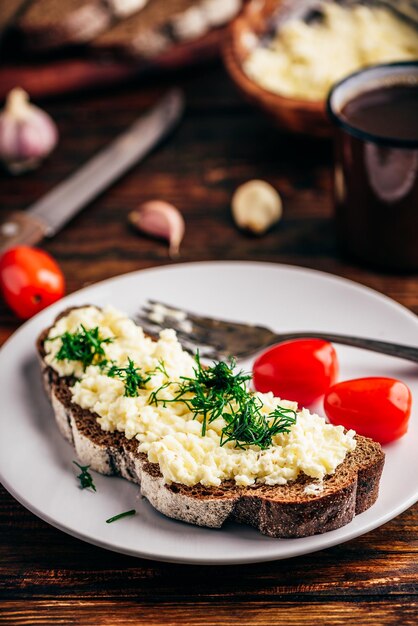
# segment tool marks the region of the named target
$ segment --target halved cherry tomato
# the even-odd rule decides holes
[[[371,377],[345,381],[337,384],[330,388],[324,397],[324,406],[325,412],[330,422],[335,425],[342,425],[348,429],[353,429],[359,434],[373,439],[383,444],[396,440],[406,433],[411,410],[412,398],[410,390],[403,382],[391,378]]]
[[[6,251],[0,259],[0,284],[2,293],[7,304],[20,318],[27,319],[62,297],[65,291],[65,284],[63,275],[57,264],[50,255],[41,250],[25,246],[17,246]]]
[[[256,390],[262,392],[272,391],[275,395],[284,399],[296,401],[300,407],[309,406],[319,399],[336,380],[338,375],[338,361],[336,352],[331,343],[318,339],[299,339],[280,343],[270,348],[258,357],[253,366],[253,381]]]

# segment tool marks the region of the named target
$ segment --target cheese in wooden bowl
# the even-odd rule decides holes
[[[341,2],[331,0],[251,0],[243,13],[231,26],[229,40],[225,50],[225,60],[232,77],[248,99],[257,104],[272,116],[278,124],[293,131],[317,135],[330,135],[330,127],[325,114],[324,101],[332,85],[348,75],[364,67],[384,62],[418,59],[418,23],[392,10],[397,4],[374,0],[363,2],[356,0]]]

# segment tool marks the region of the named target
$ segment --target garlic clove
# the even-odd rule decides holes
[[[55,123],[47,113],[29,102],[28,94],[23,89],[16,87],[8,94],[5,106],[0,115],[0,159],[11,173],[18,174],[37,167],[41,160],[48,156],[55,147],[58,140],[58,132]]]
[[[166,239],[169,243],[169,255],[173,258],[179,256],[180,245],[184,235],[185,229],[185,223],[183,217],[176,207],[162,200],[153,200],[144,203],[130,213],[128,217],[129,221],[135,228],[144,233],[159,238]]]
[[[282,213],[282,201],[277,191],[267,182],[260,180],[251,180],[238,187],[233,196],[232,201],[232,211],[233,217],[236,223],[240,228],[248,230],[258,235],[265,233],[273,224],[280,220]]]

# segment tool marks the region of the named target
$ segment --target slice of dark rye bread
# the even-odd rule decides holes
[[[368,438],[356,435],[356,449],[347,455],[343,463],[338,466],[334,474],[326,476],[323,481],[324,489],[319,495],[307,495],[303,489],[313,480],[304,475],[285,485],[270,486],[258,484],[248,487],[239,487],[232,481],[226,481],[218,487],[207,487],[200,485],[190,487],[177,483],[165,484],[158,465],[149,462],[145,453],[138,452],[138,441],[134,439],[129,440],[120,432],[111,433],[103,431],[97,421],[97,415],[72,402],[71,389],[74,379],[70,377],[60,377],[55,370],[45,363],[44,342],[49,332],[49,327],[39,337],[37,343],[45,388],[50,398],[59,430],[74,447],[79,460],[102,474],[119,475],[140,485],[141,492],[157,510],[169,517],[202,526],[219,528],[228,520],[248,524],[257,528],[264,534],[273,537],[303,537],[322,533],[342,527],[352,520],[354,516],[368,509],[377,500],[380,478],[384,463],[384,454],[379,444]],[[57,319],[69,313],[67,309]]]
[[[176,15],[180,15],[192,7],[198,4],[198,0],[150,0],[142,11],[118,23],[104,32],[91,42],[92,49],[96,52],[112,53],[118,56],[134,59],[149,58],[156,56],[167,50],[175,41],[174,33],[170,27],[170,20]]]
[[[201,40],[216,29],[224,26],[237,15],[242,5],[241,0],[220,0],[210,8],[210,0],[149,0],[143,10],[126,19],[119,22],[96,38],[91,43],[91,49],[98,54],[110,54],[135,61],[151,59],[172,51],[180,45],[187,47],[194,42]],[[190,46],[189,53],[193,57],[193,50]]]
[[[32,0],[26,11],[21,15],[17,23],[17,30],[21,36],[25,48],[31,50],[46,50],[58,48],[63,46],[86,43],[108,28],[115,20],[129,16],[143,7],[147,0]]]

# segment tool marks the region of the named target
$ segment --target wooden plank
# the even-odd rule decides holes
[[[418,504],[386,525],[353,541],[327,550],[291,560],[245,566],[213,567],[183,566],[151,562],[109,552],[68,536],[39,520],[15,502],[9,494],[0,490],[0,526],[2,530],[0,545],[0,588],[5,598],[52,599],[60,592],[67,598],[135,598],[139,595],[143,601],[151,602],[153,598],[175,598],[185,602],[190,596],[190,588],[199,599],[244,601],[248,598],[310,598],[312,602],[318,598],[342,599],[375,595],[384,597],[418,593],[418,545],[410,539],[418,535]]]
[[[3,603],[0,624],[17,626],[56,625],[74,626],[78,625],[89,626],[114,626],[121,624],[128,626],[137,624],[175,626],[182,624],[189,626],[223,626],[246,625],[269,626],[273,624],[287,626],[311,626],[316,623],[328,626],[339,626],[349,623],[364,626],[416,626],[418,615],[418,605],[403,598],[398,601],[377,600],[373,601],[348,603],[342,602],[323,603],[251,602],[240,604],[233,602],[225,604],[196,602],[192,601],[187,604],[156,602],[152,605],[143,604],[140,600],[136,602],[121,602],[116,605],[109,602],[95,601],[67,601],[11,602]]]

